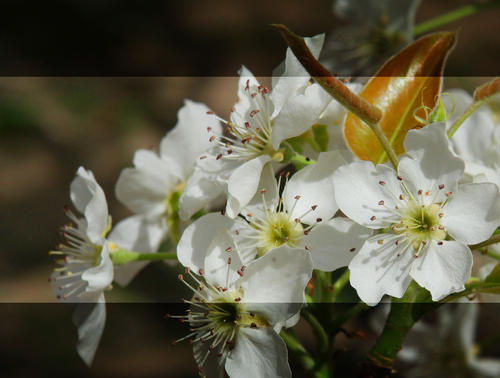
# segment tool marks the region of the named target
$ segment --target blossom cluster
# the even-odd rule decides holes
[[[238,99],[227,119],[217,115],[205,105],[187,99],[178,113],[178,123],[160,142],[159,151],[137,150],[131,168],[124,168],[116,184],[116,197],[134,214],[112,226],[103,191],[90,171],[80,167],[71,185],[70,198],[81,217],[67,210],[72,223],[62,229],[67,242],[51,253],[58,263],[50,279],[58,300],[79,303],[75,319],[79,330],[79,354],[90,365],[105,324],[104,294],[113,281],[126,286],[167,239],[176,247],[177,260],[186,270],[178,277],[193,293],[186,313],[168,315],[190,324],[190,332],[178,341],[190,340],[200,372],[211,376],[226,371],[229,376],[291,376],[286,346],[279,334],[282,328],[295,326],[306,303],[305,289],[315,271],[329,272],[346,267],[350,272],[350,283],[362,301],[374,306],[386,295],[402,298],[412,280],[429,291],[434,302],[461,291],[470,277],[474,259],[470,247],[488,239],[500,224],[500,130],[488,110],[478,111],[464,123],[451,140],[446,133],[458,109],[445,119],[408,132],[398,167],[361,161],[352,154],[341,136],[346,110],[315,82],[288,49],[280,76],[273,77],[271,89],[262,86],[247,68],[241,67],[237,88]],[[323,35],[305,39],[310,50],[317,58],[323,43]],[[456,92],[458,108],[473,100],[464,92]],[[298,164],[296,159],[299,149],[309,156]],[[360,85],[347,84],[356,93]]]

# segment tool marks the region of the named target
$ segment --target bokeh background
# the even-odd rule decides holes
[[[182,377],[197,376],[189,345],[170,346],[170,340],[187,332],[187,328],[162,318],[165,313],[184,310],[178,303],[185,289],[174,279],[179,268],[159,262],[149,264],[126,289],[116,287],[106,295],[110,302],[107,325],[92,369],[87,368],[75,353],[76,331],[71,322],[72,307],[57,303],[47,282],[53,265],[46,252],[61,241],[56,229],[66,222],[62,207],[69,202],[69,185],[79,165],[91,169],[107,195],[110,212],[116,222],[129,214],[114,198],[114,185],[122,168],[130,166],[134,150],[141,148],[156,148],[166,132],[175,125],[177,112],[186,98],[205,103],[224,118],[236,100],[236,71],[243,63],[258,76],[268,76],[284,57],[285,44],[269,24],[275,22],[286,24],[301,35],[328,33],[343,25],[331,12],[332,1],[320,0],[236,1],[224,0],[215,2],[190,0],[148,3],[63,1],[35,5],[20,1],[5,1],[0,26],[0,183],[0,359],[0,376],[11,377],[54,376],[137,377],[147,376]],[[500,58],[499,9],[495,8],[450,24],[446,29],[459,31],[458,43],[450,57],[446,72],[446,87],[460,86],[470,90],[498,74]],[[373,344],[375,335],[365,315],[347,325],[351,331],[361,330],[366,338],[338,336],[341,376],[354,375],[358,363]],[[470,2],[453,0],[423,1],[417,14],[417,23]],[[303,325],[297,328],[306,345],[310,345],[309,330]],[[495,314],[496,307],[490,306],[485,310]],[[485,353],[495,354],[499,351],[485,349]]]

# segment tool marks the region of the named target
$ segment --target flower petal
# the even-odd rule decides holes
[[[210,110],[206,105],[189,100],[185,100],[184,105],[178,112],[178,121],[176,125],[162,140],[160,147],[160,156],[169,161],[171,165],[177,164],[181,170],[181,176],[183,179],[187,178],[194,168],[197,159],[201,154],[209,149],[212,145],[209,141],[210,136],[207,127],[211,128],[211,133],[219,136],[222,132],[222,128],[215,115],[211,112],[207,114]]]
[[[76,175],[70,186],[70,197],[77,210],[84,215],[87,222],[87,234],[92,242],[96,243],[102,236],[103,232],[107,229],[108,223],[108,209],[106,199],[102,188],[99,186],[90,170],[86,170],[80,166]]]
[[[320,153],[318,161],[314,164],[304,168],[293,175],[284,188],[283,194],[284,208],[289,211],[293,210],[291,214],[292,219],[296,218],[300,218],[301,222],[307,224],[315,224],[319,218],[323,221],[327,221],[337,212],[338,208],[335,198],[335,194],[333,182],[333,174],[335,170],[346,162],[338,151]],[[303,216],[313,206],[318,206],[314,210]],[[296,199],[297,195],[301,198]]]
[[[349,265],[350,272],[350,283],[356,290],[360,298],[369,305],[374,305],[378,303],[384,294],[399,298],[403,296],[411,280],[408,274],[410,267],[414,260],[412,247],[402,245],[398,246],[395,242],[397,238],[391,234],[381,234],[374,236],[366,241],[359,252],[353,259]]]
[[[481,242],[487,239],[500,224],[500,206],[497,186],[490,183],[482,183],[478,184],[466,184],[459,186],[458,190],[444,206],[442,222],[449,234],[454,238],[467,244],[473,244]]]
[[[77,351],[80,356],[88,366],[91,366],[104,329],[106,317],[106,310],[104,300],[104,295],[101,293],[96,299],[96,303],[82,303],[78,304],[73,315],[73,322],[78,329],[78,338]]]
[[[209,204],[223,192],[225,188],[224,184],[214,179],[197,167],[187,180],[184,190],[179,199],[179,214],[182,220],[187,220],[199,210],[204,208]]]
[[[274,112],[272,118],[276,116],[291,97],[298,93],[303,88],[307,85],[310,78],[309,74],[303,67],[293,53],[290,48],[287,48],[285,60],[281,64],[273,73],[273,77],[271,97],[274,105]],[[306,44],[315,58],[318,58],[324,41],[324,34],[320,34],[309,38],[303,38]]]
[[[226,229],[220,229],[217,233],[208,247],[204,262],[204,275],[208,283],[212,284],[217,287],[228,288],[232,286],[240,277],[238,271],[241,271],[242,266],[244,265],[239,255],[238,250],[231,235],[229,233],[230,231]]]
[[[200,269],[204,269],[206,255],[208,247],[219,230],[230,229],[236,222],[218,213],[211,213],[203,216],[194,222],[185,229],[177,246],[177,253],[179,261],[182,265],[191,269],[192,271],[197,273]]]
[[[314,269],[318,269],[324,271],[332,271],[342,267],[347,266],[368,237],[372,235],[372,230],[359,225],[347,218],[343,218],[337,217],[323,224],[319,224],[312,229],[303,239],[302,244],[307,245],[310,251]]]
[[[439,245],[434,241],[429,244],[427,248],[421,252],[420,256],[413,264],[410,271],[410,276],[421,286],[430,291],[433,301],[437,301],[450,294],[464,290],[465,281],[470,278],[472,265],[472,254],[468,246],[460,242],[454,241],[442,241],[442,245]]]
[[[289,97],[288,101],[274,119],[271,138],[273,147],[276,151],[283,140],[303,134],[306,131],[315,124],[328,107],[332,100],[331,96],[316,83],[306,87],[304,94],[299,94]]]
[[[254,329],[241,328],[237,340],[235,347],[228,356],[225,366],[227,372],[230,377],[291,377],[291,371],[288,362],[287,348],[284,342],[278,334],[270,327]]]
[[[271,160],[270,156],[266,155],[261,155],[246,162],[236,169],[229,178],[228,185],[228,200],[226,208],[227,215],[232,218],[236,217],[241,211],[250,201],[257,191],[258,185],[259,184],[262,170],[265,164]]]
[[[266,209],[270,209],[273,210],[277,208],[279,201],[279,196],[277,182],[271,165],[267,163],[262,170],[260,181],[257,188],[257,191],[251,201],[245,207],[242,211],[242,215],[250,221],[254,218],[259,218],[264,219],[266,216]],[[263,189],[265,192],[261,193]],[[249,213],[252,216],[248,216]]]
[[[108,240],[117,244],[118,248],[130,250],[136,252],[152,253],[157,251],[161,243],[166,237],[168,230],[164,216],[157,218],[156,221],[147,218],[141,215],[135,215],[127,218],[119,222],[111,231]],[[115,268],[114,279],[119,285],[124,286],[128,285],[138,272],[150,262],[146,261],[139,261],[120,265]]]
[[[455,191],[459,180],[462,176],[465,168],[464,163],[461,159],[457,158],[450,148],[449,140],[446,134],[445,125],[441,123],[429,125],[419,130],[410,130],[407,135],[404,143],[407,155],[402,157],[399,162],[398,172],[402,176],[409,191],[414,195],[420,190],[424,192],[429,191],[431,192],[430,198],[435,198],[434,202],[443,202],[446,198],[445,193],[448,191]],[[443,189],[439,189],[440,185],[444,185]]]
[[[292,249],[286,246],[281,246],[267,253],[262,257],[254,261],[246,268],[244,276],[240,279],[239,284],[244,293],[243,301],[248,309],[258,313],[262,313],[268,320],[272,324],[284,322],[298,312],[305,302],[304,290],[312,274],[312,262],[308,253],[302,249]]]
[[[398,197],[404,192],[394,170],[384,165],[380,164],[375,167],[371,162],[363,161],[360,161],[339,167],[333,175],[333,183],[335,191],[335,198],[339,207],[347,216],[363,226],[376,229],[390,226],[390,224],[399,220],[394,217],[392,209],[398,204]]]
[[[107,288],[112,282],[114,277],[113,264],[110,258],[109,253],[108,244],[103,238],[103,245],[100,254],[100,260],[98,265],[94,267],[90,268],[86,270],[82,273],[82,279],[88,282],[88,286],[86,288],[86,293],[96,293],[101,292]]]
[[[127,168],[123,169],[117,181],[115,189],[117,198],[131,211],[138,214],[159,214],[165,211],[165,200],[167,196],[180,179],[176,174],[172,174],[172,166],[165,160],[156,155],[153,151],[145,150],[137,150],[134,155],[134,162],[135,168]]]

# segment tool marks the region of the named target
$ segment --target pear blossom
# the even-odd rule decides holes
[[[137,150],[134,156],[134,168],[125,168],[121,173],[116,185],[116,196],[134,215],[118,223],[112,231],[112,237],[119,241],[120,247],[138,252],[156,252],[169,233],[169,219],[178,217],[177,210],[171,206],[178,201],[179,213],[185,219],[204,206],[197,199],[192,199],[192,193],[183,191],[188,180],[199,182],[198,188],[203,188],[204,192],[198,191],[197,195],[202,195],[208,200],[213,200],[221,191],[216,182],[204,179],[195,168],[195,163],[198,156],[209,148],[210,144],[206,136],[206,125],[211,125],[212,129],[220,132],[221,126],[214,116],[207,114],[208,108],[203,104],[185,100],[184,106],[178,111],[178,124],[161,140],[159,155],[149,150]],[[123,286],[129,283],[136,273],[146,265],[148,261],[140,261],[121,266],[116,270],[115,280]]]
[[[185,301],[191,305],[185,316],[170,316],[190,323],[191,333],[173,343],[188,339],[193,346],[194,356],[201,375],[222,376],[224,369],[230,377],[248,376],[257,377],[291,377],[291,371],[288,362],[286,345],[278,333],[282,325],[300,311],[305,302],[304,289],[311,276],[312,266],[310,258],[300,250],[282,247],[274,250],[246,267],[243,263],[231,235],[221,230],[211,242],[204,260],[204,267],[199,269],[195,275],[188,267],[185,275],[179,275],[179,279],[193,291],[193,299]],[[186,278],[189,275],[195,284],[188,283]]]
[[[103,331],[106,315],[104,300],[104,292],[111,284],[113,280],[113,266],[109,253],[117,249],[116,244],[106,239],[106,235],[111,227],[111,222],[103,190],[97,183],[92,173],[80,167],[77,172],[76,178],[72,181],[70,189],[70,196],[75,208],[85,216],[79,219],[68,207],[66,214],[73,223],[63,227],[63,233],[66,239],[66,244],[61,244],[58,250],[48,253],[59,258],[55,261],[58,265],[51,276],[50,282],[58,299],[63,302],[79,303],[75,312],[74,321],[78,328],[78,340],[77,350],[84,361],[90,366]]]
[[[347,265],[366,239],[371,235],[371,230],[361,226],[346,218],[332,218],[339,209],[335,201],[332,174],[345,161],[337,150],[320,154],[318,161],[296,173],[289,179],[287,174],[282,197],[278,196],[282,176],[276,181],[272,168],[268,165],[263,169],[257,192],[238,217],[234,220],[220,214],[210,213],[192,223],[184,232],[178,245],[178,258],[181,263],[195,271],[201,268],[210,240],[221,230],[225,230],[233,235],[242,260],[245,265],[257,258],[265,255],[277,247],[300,248],[303,252],[311,255],[314,268],[326,271],[331,271]]]
[[[378,234],[368,239],[349,265],[351,283],[362,300],[370,304],[377,304],[385,293],[399,298],[404,294],[412,278],[420,285],[430,291],[433,300],[437,301],[449,294],[463,290],[465,281],[471,276],[472,255],[468,245],[478,243],[487,239],[500,223],[500,211],[497,185],[489,183],[458,185],[464,171],[464,163],[451,152],[444,124],[431,124],[422,129],[409,131],[405,140],[406,155],[401,156],[397,172],[385,165],[380,164],[376,166],[366,161],[355,162],[339,168],[334,174],[335,197],[340,208],[349,218],[366,227],[380,230]]]
[[[211,134],[209,140],[214,144],[213,148],[199,158],[198,165],[208,176],[227,186],[228,199],[226,209],[227,215],[233,218],[237,216],[256,194],[262,171],[266,165],[272,165],[274,170],[283,158],[283,152],[280,148],[281,143],[286,139],[300,135],[310,128],[320,116],[325,116],[325,112],[335,112],[340,120],[345,113],[337,107],[328,107],[334,100],[317,84],[309,84],[310,77],[289,49],[278,79],[273,78],[273,89],[271,90],[261,85],[248,69],[242,67],[238,84],[238,102],[233,106],[229,121],[218,119],[227,126],[225,134],[218,133],[212,127],[207,127]],[[306,43],[317,58],[323,42],[323,36],[319,35],[311,38],[306,38]],[[188,182],[186,189],[194,192],[199,184]]]

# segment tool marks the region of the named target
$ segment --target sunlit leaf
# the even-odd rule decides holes
[[[403,143],[406,133],[411,129],[426,126],[422,121],[426,119],[425,108],[433,109],[437,102],[442,82],[442,74],[446,59],[455,42],[455,34],[448,32],[440,32],[425,36],[410,45],[386,62],[380,70],[370,79],[359,95],[381,110],[383,115],[379,123],[383,131],[397,154],[404,153]],[[371,128],[353,114],[348,112],[345,125],[344,134],[348,145],[357,157],[364,160],[370,160],[377,164],[385,161],[387,157]]]

